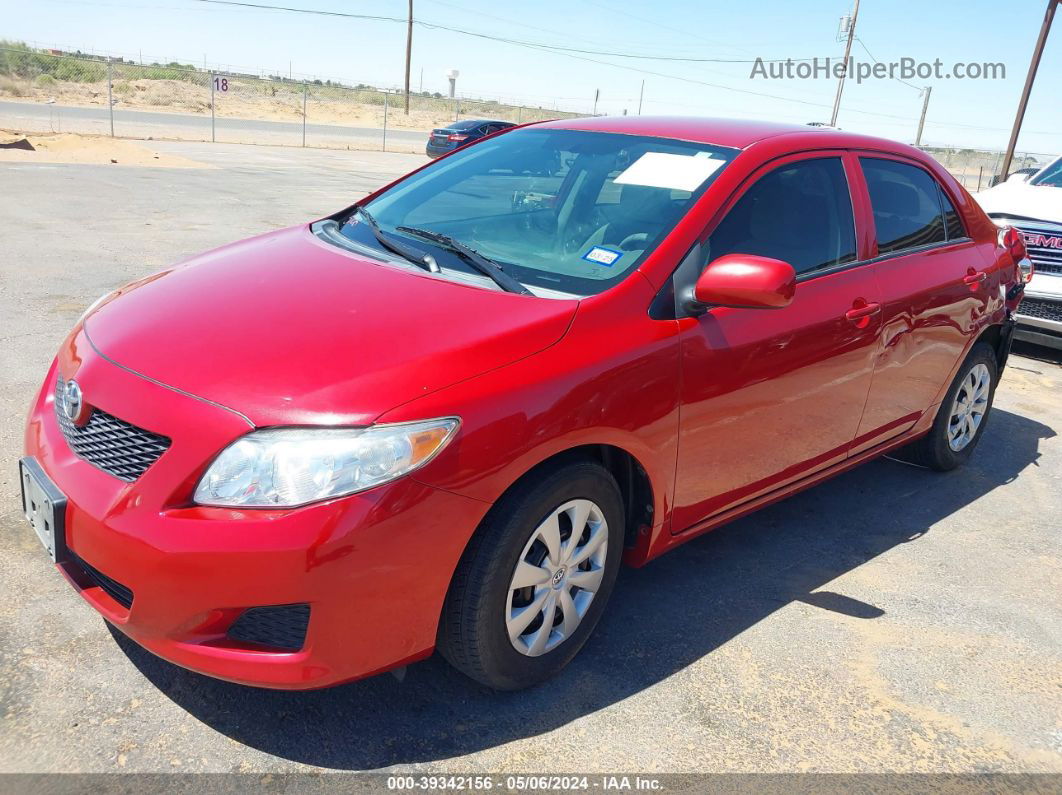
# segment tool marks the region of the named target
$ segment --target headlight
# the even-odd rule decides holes
[[[350,494],[394,480],[424,465],[447,444],[460,424],[458,418],[442,418],[420,422],[373,426],[361,429],[315,428],[278,428],[251,432],[229,445],[211,464],[197,486],[193,500],[202,505],[253,507],[290,507]]]

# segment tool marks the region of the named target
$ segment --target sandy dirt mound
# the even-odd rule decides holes
[[[172,168],[204,168],[208,165],[176,155],[159,152],[142,145],[123,140],[97,136],[86,136],[68,133],[49,135],[34,135],[26,136],[6,131],[0,131],[0,144],[9,144],[26,138],[33,149],[0,147],[0,162],[34,163],[95,164],[113,164],[129,166],[150,166]]]
[[[118,74],[113,81],[111,96],[115,110],[149,110],[157,112],[189,113],[209,117],[211,96],[207,82],[154,78],[126,78]],[[271,81],[232,79],[228,93],[215,95],[216,117],[301,122],[304,97],[301,84],[276,83]],[[319,124],[348,124],[371,127],[383,127],[383,95],[377,91],[310,85],[306,97],[307,122]],[[108,107],[107,82],[54,82],[41,86],[27,80],[0,81],[0,99],[48,104]],[[453,122],[455,109],[453,100],[412,96],[410,114],[404,114],[402,95],[391,95],[389,99],[388,128],[427,131]],[[495,118],[523,122],[579,115],[553,110],[460,100],[462,118]]]

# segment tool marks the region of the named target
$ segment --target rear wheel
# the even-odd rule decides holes
[[[994,351],[985,343],[977,343],[961,367],[942,403],[929,434],[904,449],[904,457],[915,463],[941,471],[954,469],[969,459],[982,435],[993,400],[998,376],[998,367]]]
[[[537,475],[520,484],[496,504],[470,544],[458,567],[445,604],[440,628],[439,649],[449,662],[470,677],[498,690],[514,690],[534,685],[554,675],[572,659],[586,641],[600,617],[618,574],[623,542],[624,515],[619,488],[609,472],[596,463],[580,460]]]

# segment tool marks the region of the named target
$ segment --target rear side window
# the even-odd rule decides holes
[[[950,241],[965,237],[966,233],[963,224],[955,207],[948,196],[938,183],[937,187],[941,205],[944,213],[944,218],[947,240]]]
[[[855,261],[856,248],[852,204],[842,162],[839,158],[819,158],[804,160],[780,167],[761,178],[742,196],[712,234],[709,241],[711,260],[727,254],[751,254],[779,259],[792,265],[798,274]]]
[[[870,197],[876,229],[879,255],[947,241],[940,193],[936,182],[928,173],[917,167],[895,161],[875,158],[860,158]]]

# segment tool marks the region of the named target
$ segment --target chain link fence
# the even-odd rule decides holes
[[[487,118],[520,123],[583,115],[546,108],[420,92],[411,94],[407,114],[404,95],[364,85],[351,86],[318,80],[304,80],[201,69],[185,64],[140,64],[121,59],[46,51],[0,42],[0,126],[27,132],[76,132],[126,137],[416,152],[422,152],[430,130],[463,118]],[[1001,179],[1002,152],[955,147],[923,147],[971,191],[986,189]],[[1048,163],[1053,154],[1016,152],[1010,172]]]
[[[922,146],[923,151],[931,155],[939,162],[965,187],[972,192],[986,189],[1006,179],[1000,172],[1004,155],[1003,151],[952,147],[934,147]],[[1025,152],[1015,152],[1010,168],[1009,175],[1022,169],[1039,168],[1052,161],[1058,154]]]
[[[146,65],[117,59],[46,52],[19,47],[0,47],[0,126],[30,132],[76,132],[124,137],[422,152],[430,130],[463,118],[487,118],[518,123],[575,116],[580,114],[479,99],[411,93],[408,114],[403,93],[382,91],[366,85],[351,86],[318,80],[306,81],[200,69],[180,63]]]

